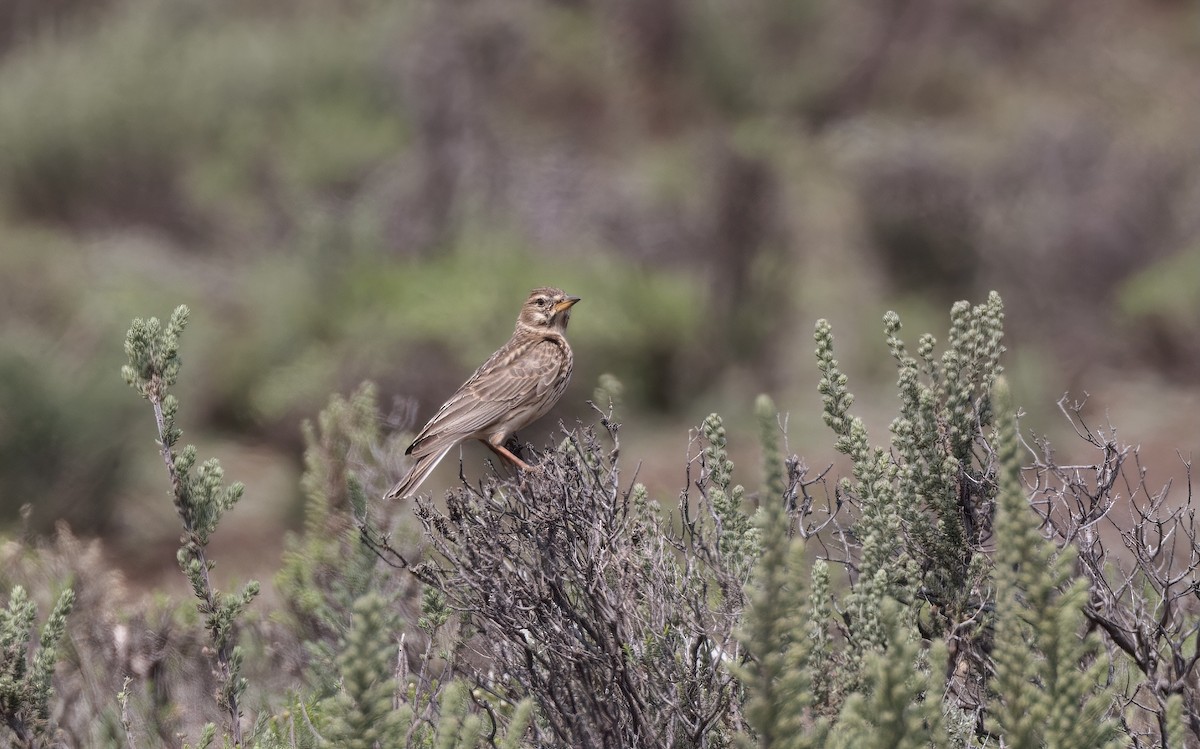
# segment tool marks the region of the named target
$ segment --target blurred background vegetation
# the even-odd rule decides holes
[[[1192,0],[706,0],[340,0],[6,0],[0,4],[0,524],[12,527],[25,504],[36,532],[62,519],[84,535],[97,535],[133,577],[181,579],[171,560],[178,531],[152,442],[152,423],[118,376],[128,321],[188,303],[194,315],[180,390],[186,436],[248,485],[247,497],[216,541],[226,565],[276,568],[283,530],[299,521],[301,422],[366,378],[376,381],[397,430],[423,420],[508,333],[528,289],[553,283],[585,298],[571,322],[578,369],[558,412],[521,437],[544,443],[558,418],[591,420],[585,401],[605,371],[625,383],[625,453],[644,461],[639,478],[667,497],[678,491],[688,428],[720,410],[733,430],[753,431],[753,395],[768,391],[790,416],[791,447],[815,465],[832,459],[831,439],[820,424],[811,324],[827,316],[868,416],[894,399],[880,319],[886,309],[900,310],[910,333],[944,331],[948,302],[999,290],[1008,306],[1008,365],[1029,427],[1054,433],[1058,396],[1085,393],[1168,475],[1200,446],[1200,138],[1200,4]],[[426,488],[455,480],[448,466]]]

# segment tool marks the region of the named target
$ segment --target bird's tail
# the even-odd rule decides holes
[[[427,454],[419,457],[406,475],[384,496],[384,500],[392,500],[406,497],[416,492],[427,477],[436,467],[455,444],[451,444],[439,451]]]

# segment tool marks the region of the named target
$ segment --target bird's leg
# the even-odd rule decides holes
[[[514,433],[503,445],[511,452],[524,460],[537,470],[540,470],[541,453],[532,444],[520,442],[518,434]],[[525,457],[528,454],[529,458]]]
[[[513,433],[507,440],[502,443],[506,449],[515,455],[524,459],[525,450],[522,447],[517,434]]]
[[[482,440],[496,455],[507,460],[517,467],[521,470],[527,472],[532,472],[536,470],[501,444],[490,440]]]

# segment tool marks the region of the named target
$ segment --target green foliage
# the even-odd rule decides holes
[[[736,574],[743,576],[749,574],[759,553],[758,532],[753,526],[743,507],[746,492],[743,486],[732,482],[733,462],[728,458],[725,428],[719,415],[712,413],[705,420],[701,428],[708,446],[704,451],[711,486],[709,496],[719,524],[720,541],[719,550],[729,558]]]
[[[217,729],[214,724],[208,723],[203,727],[199,738],[194,746],[187,742],[184,742],[184,749],[211,749],[216,738]]]
[[[302,536],[290,539],[278,581],[287,616],[271,619],[275,638],[305,648],[302,686],[247,695],[237,632],[257,586],[226,596],[210,587],[206,542],[242,492],[226,485],[215,460],[198,466],[195,448],[178,449],[176,385],[187,308],[179,307],[168,322],[136,319],[127,335],[125,378],[151,405],[184,536],[178,557],[199,602],[227,727],[193,724],[198,747],[488,749],[564,744],[601,747],[758,745],[765,748],[978,748],[991,745],[1059,749],[1123,746],[1125,725],[1115,720],[1114,688],[1096,634],[1086,634],[1087,587],[1074,579],[1075,551],[1044,540],[1023,489],[1015,415],[999,370],[1002,309],[994,294],[984,306],[954,305],[947,352],[935,358],[933,337],[921,336],[916,356],[906,353],[895,314],[884,317],[889,348],[899,367],[900,409],[889,450],[871,446],[835,357],[828,324],[816,328],[825,415],[854,471],[830,500],[830,522],[816,529],[811,507],[788,506],[805,479],[798,457],[784,459],[779,418],[765,395],[754,404],[764,456],[760,509],[751,519],[743,487],[736,483],[724,421],[712,413],[699,429],[699,500],[682,493],[677,511],[664,512],[641,484],[620,490],[618,429],[605,418],[609,446],[590,431],[571,432],[522,483],[495,480],[454,492],[444,506],[418,503],[417,514],[432,548],[415,571],[382,575],[378,559],[396,560],[386,535],[370,535],[367,495],[381,492],[379,413],[372,385],[332,399],[313,425],[306,423],[305,522]],[[51,678],[75,593],[64,590],[33,647],[35,608],[23,585],[15,584],[0,618],[0,712],[21,746],[42,746],[57,712]],[[94,739],[111,746],[136,743],[138,699],[127,678]],[[1159,727],[1165,748],[1186,745],[1186,706],[1176,693],[1163,698]],[[243,702],[269,704],[244,740],[238,725]],[[396,582],[411,572],[422,581],[419,615],[408,604],[419,588]],[[620,387],[606,379],[597,394],[613,402]],[[400,633],[410,624],[419,650]],[[848,570],[850,588],[832,574]]]
[[[1185,742],[1186,728],[1183,713],[1183,696],[1177,692],[1168,698],[1166,713],[1167,733],[1165,745],[1168,749],[1182,749],[1187,746]]]
[[[948,749],[949,739],[943,726],[941,695],[943,690],[937,671],[946,658],[944,645],[938,642],[925,654],[913,631],[902,623],[899,606],[891,600],[885,608],[883,619],[890,623],[886,651],[871,651],[864,659],[864,688],[848,697],[837,720],[829,730],[831,749],[925,749],[929,747]]]
[[[829,721],[814,714],[818,705],[820,672],[815,667],[829,652],[818,652],[829,645],[816,630],[824,630],[829,624],[813,615],[815,596],[806,591],[804,581],[807,565],[802,541],[788,539],[789,519],[779,500],[765,504],[759,522],[763,540],[763,550],[748,591],[749,602],[740,636],[753,660],[738,671],[749,696],[745,708],[746,719],[755,731],[759,746],[765,749],[803,749],[822,746],[829,734]]]
[[[839,491],[857,496],[860,506],[860,515],[855,525],[855,532],[861,540],[859,578],[846,606],[854,619],[846,635],[854,640],[848,650],[849,671],[845,675],[852,689],[856,688],[862,655],[869,650],[883,647],[886,630],[881,620],[879,607],[887,596],[909,597],[899,589],[905,585],[909,554],[902,542],[901,521],[894,482],[897,470],[883,449],[870,447],[866,427],[860,418],[849,413],[854,398],[847,388],[848,379],[833,356],[833,334],[830,324],[824,319],[817,321],[814,337],[817,345],[816,354],[822,376],[819,385],[823,406],[823,419],[837,436],[836,449],[850,457],[855,482],[841,479]]]
[[[807,623],[808,637],[811,641],[810,666],[814,709],[820,713],[832,713],[832,707],[843,702],[839,692],[846,687],[837,680],[837,660],[840,654],[836,651],[830,629],[833,618],[833,600],[830,588],[829,566],[825,560],[817,559],[811,566],[811,591],[808,598],[811,614]]]
[[[764,492],[766,497],[783,497],[785,490],[784,458],[781,447],[779,417],[774,403],[768,395],[760,394],[756,399],[754,408],[755,416],[759,426],[760,443],[763,451]]]
[[[216,458],[206,461],[193,473],[197,458],[195,446],[187,445],[181,452],[174,449],[183,432],[175,425],[179,402],[169,391],[176,382],[181,366],[178,343],[188,321],[189,309],[182,305],[176,308],[165,327],[157,318],[135,318],[126,336],[125,351],[129,362],[121,370],[126,382],[152,405],[157,426],[159,450],[166,465],[176,509],[184,529],[182,545],[177,554],[178,563],[190,582],[197,601],[197,607],[213,645],[217,667],[218,687],[217,702],[227,714],[234,744],[241,742],[239,703],[247,685],[241,673],[243,653],[237,643],[236,628],[238,620],[259,591],[258,582],[250,581],[238,593],[222,594],[211,584],[210,573],[214,563],[207,558],[205,549],[222,516],[242,497],[243,485],[238,483],[223,487],[223,472]]]
[[[331,725],[325,730],[325,738],[334,745],[348,749],[374,749],[378,747],[400,747],[413,717],[411,707],[393,711],[392,702],[398,686],[391,676],[398,644],[393,640],[394,620],[387,614],[384,599],[369,593],[354,604],[353,617],[345,648],[338,657],[342,689],[333,699],[329,712],[332,717]]]
[[[971,449],[991,420],[990,391],[1000,368],[1003,308],[999,295],[993,292],[985,304],[972,307],[964,301],[953,304],[948,346],[940,361],[934,357],[935,338],[927,334],[920,338],[917,359],[909,355],[900,337],[900,318],[890,311],[885,317],[888,345],[899,369],[900,414],[892,423],[892,447],[898,459],[898,495],[903,498],[899,511],[913,542],[909,551],[919,562],[926,595],[941,606],[956,600],[956,592],[968,587],[978,572],[972,564],[978,545],[978,523],[986,518],[986,508],[993,500],[994,485],[987,481],[988,466],[975,460]],[[966,514],[960,509],[972,486],[982,486],[985,490],[970,502]]]
[[[517,704],[512,713],[512,717],[504,735],[498,739],[497,744],[498,749],[521,749],[524,745],[523,738],[532,723],[535,716],[535,704],[532,699],[526,698]]]
[[[454,749],[458,747],[473,747],[477,745],[483,732],[484,724],[480,716],[468,713],[469,689],[464,683],[456,682],[448,687],[443,694],[441,714],[434,749]]]
[[[1121,311],[1132,318],[1160,318],[1179,325],[1188,325],[1197,319],[1197,315],[1200,311],[1200,247],[1191,247],[1179,253],[1170,255],[1146,267],[1126,281],[1120,291],[1119,300]]]
[[[853,481],[843,478],[838,491],[858,507],[853,529],[858,546],[858,574],[844,607],[851,619],[843,631],[849,642],[841,682],[854,691],[865,653],[884,650],[890,628],[882,619],[880,606],[888,597],[915,604],[902,610],[902,617],[923,616],[923,630],[932,635],[966,637],[968,650],[978,647],[976,614],[988,571],[982,548],[989,529],[995,489],[990,458],[983,435],[991,420],[990,390],[1000,370],[1003,307],[999,296],[993,292],[985,303],[973,307],[964,301],[952,305],[946,351],[936,358],[934,337],[921,335],[916,356],[910,355],[899,335],[901,323],[894,311],[883,316],[887,345],[897,365],[900,413],[891,423],[892,440],[889,449],[871,446],[864,422],[849,411],[854,399],[834,353],[832,328],[825,319],[817,322],[815,336],[824,420],[837,436],[836,449],[852,459]],[[971,689],[977,689],[985,676],[974,666]]]
[[[303,536],[288,535],[276,585],[311,659],[310,680],[321,695],[333,693],[334,659],[338,642],[346,635],[354,602],[372,590],[382,591],[383,586],[376,573],[378,558],[360,541],[354,518],[365,512],[366,496],[358,474],[366,471],[379,440],[376,387],[365,382],[348,399],[335,394],[317,419],[316,425],[306,421],[302,427],[305,441],[305,470],[300,483],[306,499]]]
[[[29,598],[24,588],[18,585],[11,590],[6,608],[0,611],[0,718],[22,747],[42,747],[41,741],[52,737],[50,722],[51,681],[58,656],[58,648],[65,632],[67,618],[75,601],[74,591],[69,588],[62,592],[43,626],[36,649],[31,646],[32,628],[37,615],[36,606]]]
[[[1092,749],[1125,746],[1116,721],[1106,715],[1112,704],[1112,694],[1103,688],[1108,665],[1094,633],[1084,636],[1085,622],[1083,608],[1088,599],[1087,580],[1073,580],[1076,554],[1070,546],[1058,552],[1039,534],[1039,521],[1029,504],[1020,481],[1021,459],[1015,417],[1005,384],[997,383],[998,419],[996,439],[1000,473],[997,518],[996,582],[995,689],[999,698],[994,719],[1008,746]]]
[[[394,639],[395,617],[388,612],[384,598],[372,593],[362,597],[354,604],[352,624],[343,649],[337,659],[341,690],[318,709],[328,722],[322,733],[326,745],[356,749],[380,749],[394,747],[410,747],[414,749],[473,749],[486,746],[517,749],[522,746],[521,738],[533,718],[533,701],[526,699],[508,711],[511,715],[505,730],[495,730],[482,715],[472,710],[471,688],[460,679],[451,680],[437,690],[441,696],[432,720],[422,717],[431,707],[412,685],[404,685],[394,678],[398,642]]]
[[[593,392],[592,400],[597,407],[603,410],[608,410],[617,415],[621,410],[623,405],[624,387],[619,379],[611,373],[602,373],[597,380],[597,386]]]
[[[328,702],[328,697],[320,698],[290,694],[285,708],[266,718],[253,738],[254,749],[319,749],[324,746],[328,746],[321,733],[329,722],[324,709]],[[336,669],[332,677],[336,682]]]
[[[789,518],[777,502],[765,506],[761,523],[764,547],[749,594],[750,602],[741,636],[754,660],[739,671],[749,695],[744,714],[763,749],[907,747],[913,749],[950,746],[942,722],[941,686],[936,665],[945,661],[944,644],[935,644],[927,654],[894,599],[881,606],[880,620],[887,626],[882,648],[869,651],[863,656],[857,685],[830,683],[831,644],[829,635],[827,566],[822,562],[811,565],[812,585],[806,590],[803,580],[810,567],[804,553],[804,543],[788,539]],[[830,714],[832,689],[848,691],[836,716]]]
[[[441,628],[449,622],[451,615],[451,611],[447,604],[445,595],[434,586],[428,585],[422,588],[421,616],[418,620],[418,626],[431,637]]]
[[[436,728],[431,734],[424,734],[428,741],[421,744],[432,749],[480,749],[491,746],[501,749],[520,749],[526,745],[522,739],[534,716],[534,702],[530,699],[523,700],[514,707],[508,726],[493,737],[488,737],[489,725],[479,713],[471,712],[472,698],[470,687],[463,680],[454,680],[448,684],[442,694]]]

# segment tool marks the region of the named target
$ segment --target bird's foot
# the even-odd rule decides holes
[[[544,468],[540,465],[536,465],[524,464],[518,471],[518,486],[523,490],[527,488],[530,477],[535,476],[540,476],[544,474]]]

